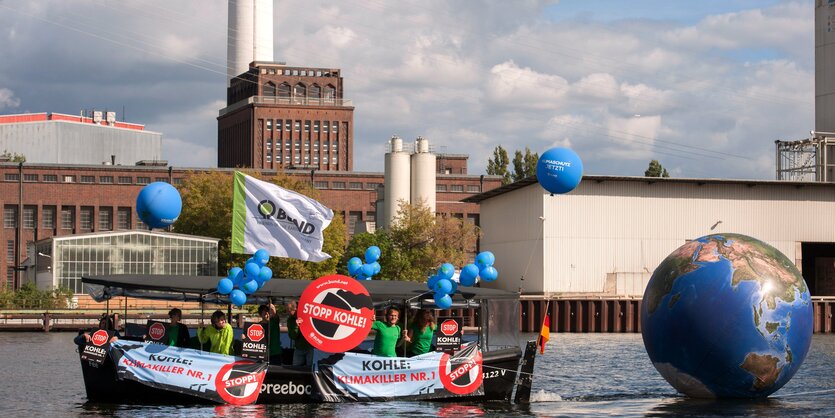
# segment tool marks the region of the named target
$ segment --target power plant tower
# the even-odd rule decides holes
[[[388,228],[393,222],[398,210],[401,201],[411,204],[410,187],[410,158],[409,153],[403,150],[403,143],[402,139],[393,135],[389,141],[389,152],[385,154],[384,167],[384,190],[383,209],[381,214],[378,214],[378,227],[383,228]]]
[[[249,64],[254,61],[270,62],[274,61],[273,44],[273,0],[228,0],[228,31],[227,62],[228,88],[232,79],[249,70]]]
[[[815,7],[815,131],[819,133],[835,133],[835,1],[829,0],[817,0]]]
[[[428,207],[434,215],[436,207],[436,155],[430,152],[429,141],[422,137],[418,137],[415,142],[414,152],[411,156],[411,202],[416,205],[421,204]]]

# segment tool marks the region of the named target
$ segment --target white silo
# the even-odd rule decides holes
[[[400,202],[403,201],[410,204],[410,157],[408,153],[403,151],[403,143],[402,139],[393,135],[389,141],[389,152],[385,154],[383,216],[377,218],[382,220],[381,228],[387,228],[392,224],[394,219],[397,215]]]
[[[433,214],[436,210],[436,155],[430,151],[429,141],[422,137],[418,137],[415,142],[415,151],[411,156],[411,203],[416,204],[421,203],[429,208]]]
[[[273,0],[228,0],[228,23],[227,64],[228,86],[233,78],[247,71],[251,62],[256,61],[273,62]]]

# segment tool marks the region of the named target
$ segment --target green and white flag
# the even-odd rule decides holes
[[[321,252],[324,240],[323,231],[330,223],[333,217],[333,211],[315,200],[300,194],[252,177],[236,171],[234,176],[232,226],[232,253],[252,254],[259,249],[266,249],[271,256],[283,257],[317,262],[332,258],[329,254]]]

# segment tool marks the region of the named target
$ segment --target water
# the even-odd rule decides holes
[[[412,402],[294,405],[258,405],[242,407],[196,405],[182,406],[160,406],[87,404],[78,357],[70,333],[0,333],[0,362],[2,369],[0,391],[0,412],[4,416],[26,417],[43,416],[109,416],[132,417],[188,416],[253,417],[300,416],[338,416],[342,418],[398,415],[422,417],[499,416],[634,416],[657,415],[746,416],[835,416],[835,335],[815,335],[808,356],[799,371],[789,383],[769,398],[761,401],[703,401],[681,397],[660,377],[649,361],[639,334],[553,334],[545,354],[537,359],[531,404],[526,406],[497,404]]]

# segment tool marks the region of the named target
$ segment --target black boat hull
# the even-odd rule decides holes
[[[103,365],[81,360],[81,364],[88,401],[94,402],[111,403],[169,404],[209,403],[207,399],[156,388],[131,380],[117,379],[115,363],[109,355]],[[483,353],[483,379],[484,394],[475,396],[456,396],[428,399],[434,401],[495,401],[510,402],[517,379],[517,372],[522,356],[521,349],[511,348]],[[256,403],[261,404],[316,403],[322,402],[322,398],[318,396],[312,372],[308,369],[271,365],[268,369],[261,388],[261,392]]]

